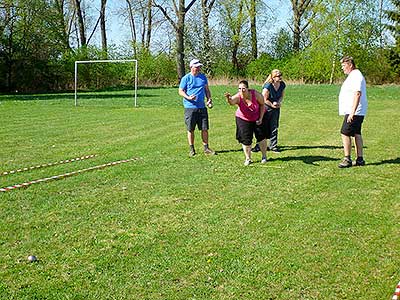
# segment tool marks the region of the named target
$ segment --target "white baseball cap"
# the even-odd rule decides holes
[[[190,68],[195,67],[199,67],[203,65],[204,64],[201,64],[199,59],[192,59],[190,62]]]

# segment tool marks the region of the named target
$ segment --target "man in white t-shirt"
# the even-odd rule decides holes
[[[339,168],[345,168],[353,166],[351,165],[362,166],[366,164],[363,158],[363,141],[361,133],[361,127],[365,116],[367,112],[368,102],[367,103],[366,84],[365,79],[361,72],[356,68],[353,58],[348,56],[346,56],[341,59],[341,66],[344,73],[348,75],[341,88],[339,96],[339,115],[344,115],[344,118],[341,130],[341,134],[344,151],[344,157],[342,161],[339,165]],[[351,137],[354,137],[356,154],[357,156],[356,160],[353,165],[351,157]]]

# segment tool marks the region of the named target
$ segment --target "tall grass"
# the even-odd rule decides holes
[[[281,154],[268,153],[268,164],[259,164],[260,154],[254,154],[255,165],[243,167],[243,154],[235,139],[234,109],[225,103],[223,91],[235,91],[235,86],[211,86],[215,107],[210,112],[210,145],[219,155],[209,157],[201,154],[200,135],[196,132],[197,157],[189,158],[181,102],[176,88],[140,89],[137,109],[132,106],[132,93],[128,91],[80,95],[79,106],[74,108],[71,94],[0,96],[0,172],[90,154],[98,154],[95,158],[0,177],[0,187],[65,173],[131,157],[141,158],[136,161],[11,191],[0,194],[0,299],[325,299],[389,299],[400,279],[399,174],[400,155],[399,111],[400,87],[368,87],[369,113],[363,125],[366,166],[342,170],[336,167],[343,155],[339,132],[342,118],[337,115],[338,86],[289,85],[281,115],[280,138]],[[27,255],[37,255],[38,261],[32,264],[27,261]]]

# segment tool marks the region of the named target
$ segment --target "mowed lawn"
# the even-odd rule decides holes
[[[137,160],[0,193],[0,299],[186,299],[324,299],[390,299],[400,278],[400,129],[400,86],[368,87],[369,112],[363,125],[366,166],[343,169],[336,167],[343,155],[339,130],[342,121],[337,112],[337,98],[340,86],[316,85],[288,85],[281,113],[280,144],[283,151],[279,154],[268,153],[268,164],[260,164],[260,153],[253,154],[254,165],[243,167],[244,156],[235,138],[234,108],[227,105],[223,96],[224,91],[235,93],[238,87],[211,86],[215,106],[210,111],[210,145],[219,155],[208,157],[201,153],[200,134],[196,132],[197,156],[189,158],[181,101],[176,88],[143,88],[138,91],[138,107],[134,108],[131,90],[79,95],[79,107],[74,107],[73,94],[60,94],[0,96],[0,172],[96,154],[93,158],[0,176],[0,188],[130,158]],[[35,255],[38,261],[31,263],[27,260],[28,255]]]

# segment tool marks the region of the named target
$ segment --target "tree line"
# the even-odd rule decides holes
[[[334,83],[343,77],[338,61],[342,55],[352,55],[371,84],[398,83],[400,78],[400,0],[282,0],[278,1],[262,0],[133,0],[119,1],[119,6],[111,0],[0,0],[0,88],[1,92],[24,91],[59,91],[73,89],[75,60],[118,59],[139,59],[139,85],[175,85],[187,71],[189,59],[196,57],[204,62],[204,70],[211,78],[243,78],[263,80],[273,68],[280,68],[289,80],[308,83]],[[130,84],[132,80],[132,70],[116,64],[81,67],[79,74],[84,88],[103,88],[107,85],[122,86]],[[110,44],[108,38],[110,19],[114,15],[123,23],[130,38],[120,45]],[[290,18],[281,23],[277,14],[278,3],[287,5],[290,9]]]

